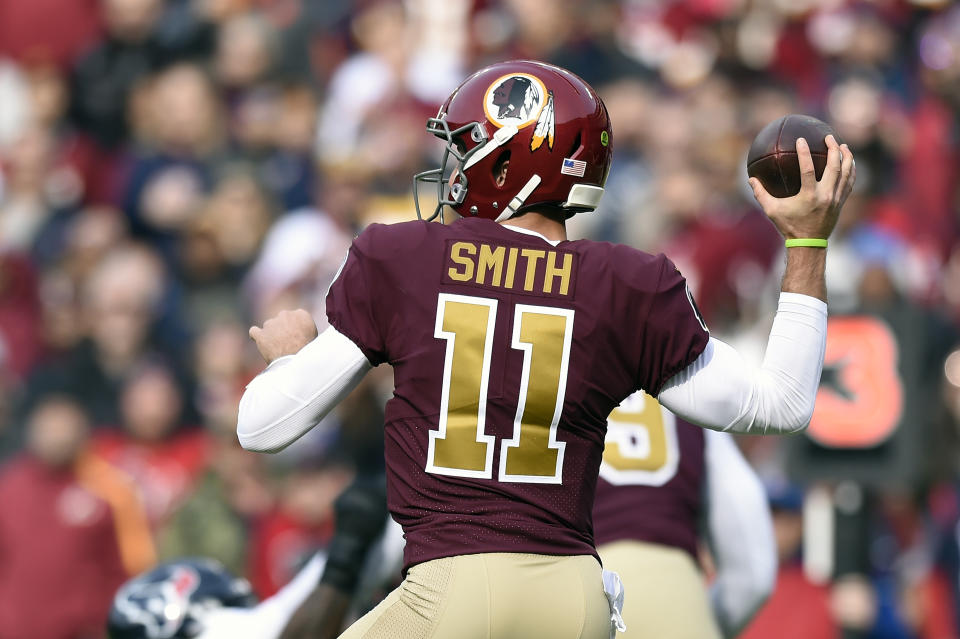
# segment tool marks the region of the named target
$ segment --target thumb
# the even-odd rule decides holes
[[[749,183],[753,191],[754,196],[762,208],[766,211],[773,205],[775,199],[766,190],[758,178],[749,178]]]
[[[256,342],[258,342],[260,337],[262,333],[262,329],[257,326],[252,326],[248,332],[249,337]]]

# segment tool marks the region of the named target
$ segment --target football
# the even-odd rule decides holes
[[[789,114],[766,125],[756,136],[750,147],[747,160],[747,171],[749,176],[758,178],[771,196],[781,198],[796,195],[800,189],[800,173],[796,150],[796,140],[801,137],[805,138],[809,146],[818,180],[822,177],[827,158],[826,135],[833,134],[838,143],[842,143],[831,126],[820,120],[810,116],[798,114]]]

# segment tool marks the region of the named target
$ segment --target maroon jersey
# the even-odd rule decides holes
[[[704,433],[702,429],[676,417],[648,395],[638,392],[626,399],[609,417],[608,428],[593,512],[595,535],[597,545],[623,540],[638,540],[680,548],[696,558],[699,519],[701,515],[703,482],[705,478]]]
[[[565,240],[555,247],[541,237],[518,233],[486,219],[471,218],[447,226],[416,221],[389,226],[373,225],[357,238],[326,299],[329,322],[360,347],[374,366],[387,361],[394,367],[395,389],[384,416],[389,509],[406,534],[405,565],[447,556],[487,552],[519,552],[568,555],[594,553],[591,512],[608,413],[638,387],[656,394],[665,381],[701,354],[709,338],[691,305],[683,278],[669,260],[615,244]]]

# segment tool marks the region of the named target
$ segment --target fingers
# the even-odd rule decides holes
[[[828,149],[826,165],[821,179],[817,187],[822,195],[828,199],[833,200],[837,191],[838,181],[840,180],[842,167],[842,152],[840,147],[833,135],[829,135],[824,139]]]
[[[852,153],[847,145],[843,144],[840,148],[842,156],[842,163],[840,173],[840,178],[836,188],[837,198],[843,201],[852,189],[855,179],[855,162]]]
[[[298,308],[291,312],[292,317],[293,317],[299,322],[304,323],[308,322],[313,324],[313,319],[310,313],[304,309]]]
[[[801,176],[801,190],[806,190],[815,189],[817,184],[813,161],[808,144],[804,138],[798,138],[796,142],[797,157]]]
[[[857,175],[855,158],[852,158],[852,165],[850,177],[847,185],[848,193],[852,191],[856,181],[856,173]]]

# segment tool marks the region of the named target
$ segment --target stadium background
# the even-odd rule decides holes
[[[390,388],[389,371],[371,377],[331,417],[333,428],[273,457],[245,453],[234,441],[236,406],[244,385],[262,366],[245,330],[280,309],[304,306],[323,318],[322,296],[352,236],[367,223],[411,218],[410,176],[436,162],[440,145],[424,132],[424,121],[462,78],[485,63],[518,56],[570,67],[600,91],[614,119],[615,162],[600,211],[573,224],[572,233],[667,252],[687,275],[712,331],[760,359],[775,301],[781,258],[780,242],[746,190],[744,163],[748,143],[764,123],[788,112],[804,112],[829,120],[857,154],[858,184],[833,239],[827,267],[832,313],[851,316],[845,335],[886,334],[887,361],[853,362],[841,343],[824,373],[831,409],[814,417],[818,437],[737,439],[769,488],[781,555],[781,575],[773,600],[748,637],[958,638],[960,523],[960,351],[956,349],[960,308],[960,164],[960,7],[932,0],[691,0],[501,0],[0,0],[0,639],[95,637],[116,584],[157,559],[190,554],[218,557],[267,596],[286,581],[309,549],[323,545],[331,533],[331,501],[356,471],[381,466],[380,406]]]

